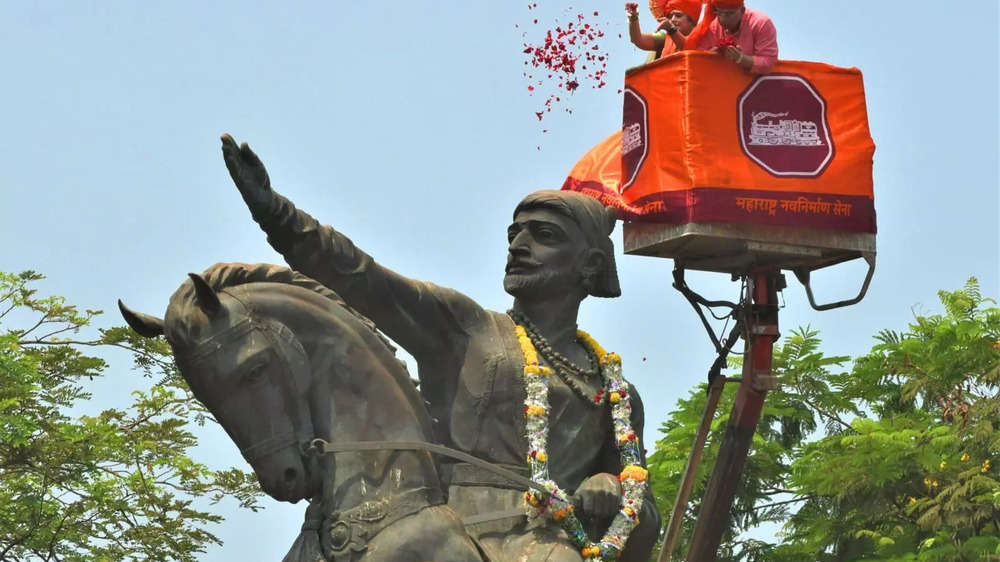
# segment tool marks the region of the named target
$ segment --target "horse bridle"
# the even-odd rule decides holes
[[[250,463],[286,448],[295,446],[301,455],[308,449],[314,437],[314,433],[308,405],[304,408],[294,402],[294,397],[301,396],[300,378],[286,350],[290,348],[298,352],[302,357],[306,357],[305,350],[290,329],[278,322],[257,320],[251,314],[232,326],[195,345],[189,354],[185,354],[185,359],[193,363],[201,362],[230,344],[254,332],[260,333],[276,356],[278,365],[276,369],[267,369],[269,380],[285,388],[286,411],[290,413],[292,430],[270,435],[262,440],[240,447],[241,454]],[[228,401],[225,397],[220,400],[220,407]]]

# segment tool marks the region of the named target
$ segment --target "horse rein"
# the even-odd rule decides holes
[[[465,462],[509,480],[526,488],[533,488],[547,494],[549,490],[540,484],[531,479],[464,452],[438,444],[420,441],[367,441],[331,443],[321,438],[316,438],[311,441],[310,446],[306,451],[307,454],[317,453],[324,454],[347,452],[372,451],[424,451],[442,456],[448,457]]]
[[[332,454],[344,452],[377,451],[422,451],[458,460],[480,468],[508,480],[525,488],[533,488],[549,495],[549,490],[534,480],[464,452],[438,444],[420,441],[363,441],[331,443],[321,438],[314,438],[306,450],[306,454]],[[479,514],[463,518],[463,524],[470,525],[525,515],[524,509],[515,509]]]

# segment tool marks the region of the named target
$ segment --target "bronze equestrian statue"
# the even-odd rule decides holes
[[[574,192],[543,191],[530,194],[517,207],[508,230],[509,249],[503,287],[515,300],[508,313],[488,311],[457,291],[410,279],[384,268],[332,227],[324,226],[272,190],[264,165],[245,143],[239,147],[229,135],[222,136],[224,159],[237,188],[271,243],[293,269],[329,288],[417,359],[420,391],[433,422],[429,439],[544,484],[543,490],[526,493],[523,481],[516,482],[478,464],[440,457],[439,475],[448,507],[461,518],[480,553],[468,559],[541,561],[646,560],[656,540],[661,521],[648,486],[642,442],[643,408],[636,390],[621,378],[620,357],[607,353],[575,325],[580,304],[586,296],[614,297],[620,294],[610,235],[616,214],[593,199]],[[360,541],[350,558],[330,555],[328,532],[339,513],[318,513],[314,497],[303,531],[286,560],[337,559],[456,560],[462,556],[443,551],[429,556],[408,549],[392,558],[374,542]],[[402,530],[393,534],[419,545],[424,534]],[[356,441],[361,437],[333,435],[327,440]],[[368,364],[360,356],[354,370],[365,372]],[[374,400],[368,408],[385,407]]]
[[[508,233],[509,247],[503,288],[515,298],[510,314],[487,311],[460,292],[405,277],[382,266],[335,229],[323,225],[272,190],[265,167],[245,142],[241,147],[228,135],[221,137],[225,163],[253,217],[292,268],[332,288],[417,360],[421,391],[436,422],[436,439],[441,443],[500,465],[523,468],[528,448],[525,433],[525,386],[521,378],[525,361],[515,333],[515,319],[533,325],[531,332],[542,361],[558,374],[551,378],[548,448],[549,476],[563,488],[575,492],[579,518],[598,528],[619,511],[621,494],[617,476],[622,469],[607,401],[591,400],[602,389],[595,358],[577,336],[578,305],[589,295],[615,298],[620,292],[610,235],[615,223],[615,213],[589,197],[561,190],[532,193],[517,206]],[[468,530],[495,560],[579,560],[581,555],[559,527],[541,518],[528,521],[521,515],[472,527]],[[523,504],[523,491],[466,465],[445,463],[449,505],[462,517],[517,508]],[[660,519],[648,487],[637,526],[630,535],[621,560],[646,560],[659,532]],[[629,389],[632,400],[631,424],[641,443],[643,410],[637,393]]]

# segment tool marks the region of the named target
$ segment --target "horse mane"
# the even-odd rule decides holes
[[[366,326],[376,333],[391,352],[395,353],[396,347],[382,334],[377,330],[374,322],[351,307],[333,290],[317,281],[292,269],[271,264],[248,264],[233,262],[220,262],[209,267],[201,275],[214,290],[219,291],[231,287],[252,283],[264,282],[285,284],[300,287],[316,293],[329,299],[355,316]],[[195,302],[195,289],[191,280],[187,280],[172,294],[167,310],[179,310]]]
[[[317,281],[292,269],[271,264],[252,264],[221,262],[208,267],[201,276],[213,290],[218,291],[231,287],[254,283],[277,283],[303,288],[325,297],[355,317],[377,336],[391,356],[395,356],[396,348],[390,340],[378,330],[374,322],[351,307],[333,290]],[[169,341],[171,332],[184,339],[190,328],[188,315],[181,312],[197,306],[195,285],[191,279],[186,279],[170,298],[165,319]],[[409,376],[406,362],[394,357],[400,368],[396,371],[390,371],[404,389],[409,390],[404,396],[413,404],[429,440],[434,440],[434,424],[412,379]]]

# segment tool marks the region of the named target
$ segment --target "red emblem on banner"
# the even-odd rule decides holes
[[[817,177],[822,174],[833,158],[835,153],[827,119],[826,103],[809,81],[798,75],[771,74],[758,77],[739,97],[738,112],[741,146],[746,155],[768,172],[776,176]]]
[[[649,148],[648,108],[645,100],[636,90],[626,86],[624,93],[622,137],[622,157],[623,175],[622,192],[631,186],[648,154]]]

